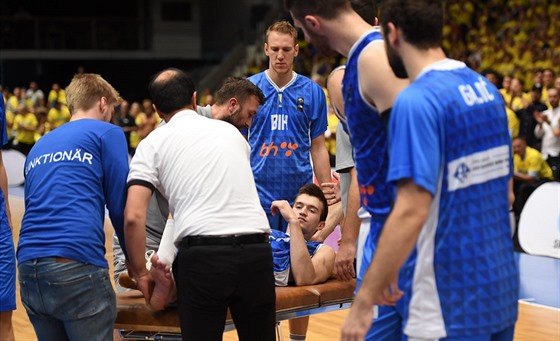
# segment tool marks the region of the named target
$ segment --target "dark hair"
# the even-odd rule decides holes
[[[540,84],[534,84],[531,89],[531,91],[534,91],[538,93],[538,94],[542,94],[542,92],[543,86]]]
[[[314,197],[318,198],[321,202],[323,206],[321,210],[320,221],[326,221],[328,213],[328,203],[326,198],[323,192],[320,187],[313,183],[311,183],[303,186],[299,189],[298,196],[304,194]]]
[[[215,103],[219,105],[225,104],[230,98],[236,98],[241,105],[246,102],[246,100],[253,96],[257,97],[260,105],[264,104],[265,99],[261,89],[245,78],[239,77],[228,77],[224,82],[220,88],[216,93]]]
[[[375,0],[350,0],[350,3],[354,11],[359,14],[362,19],[371,25],[375,25],[375,20],[377,16],[377,8]]]
[[[195,91],[194,81],[182,70],[174,68],[169,68],[159,72],[153,76],[149,84],[148,89],[151,100],[158,110],[164,114],[170,114],[192,105],[192,98]]]
[[[442,2],[437,0],[384,0],[381,5],[380,12],[380,20],[384,32],[388,33],[388,23],[393,23],[395,27],[403,32],[405,40],[412,45],[422,49],[432,48],[441,46],[443,34],[443,9]]]
[[[327,19],[332,19],[342,10],[347,10],[350,8],[350,4],[348,0],[285,0],[285,8],[296,18],[301,21],[305,15],[317,15]]]

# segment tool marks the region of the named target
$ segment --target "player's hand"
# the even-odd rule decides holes
[[[335,172],[331,174],[336,180],[336,182],[332,182],[324,183],[321,184],[321,188],[327,200],[327,202],[329,206],[335,204],[341,200],[340,196],[340,192],[339,177],[338,173]]]
[[[392,281],[386,288],[376,303],[380,305],[389,305],[393,306],[396,305],[397,301],[403,296],[403,292],[398,288],[398,278]]]
[[[335,273],[338,279],[342,281],[349,281],[353,279],[356,275],[353,263],[354,261],[356,249],[355,243],[341,243],[341,244],[335,258]]]
[[[141,275],[135,279],[137,283],[137,287],[142,293],[145,299],[147,305],[151,305],[150,304],[151,297],[154,289],[154,284],[155,284],[150,275],[149,272],[145,272],[147,273]]]
[[[355,301],[341,328],[341,341],[363,341],[367,332],[371,326],[373,318],[373,306],[370,306],[359,301]]]
[[[125,259],[125,264],[129,274],[136,283],[137,289],[141,291],[145,298],[147,304],[150,298],[153,291],[154,283],[150,276],[149,271],[145,267],[139,271],[135,271],[129,261]]]

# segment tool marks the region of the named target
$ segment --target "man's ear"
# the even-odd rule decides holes
[[[234,110],[237,106],[239,103],[237,99],[233,97],[228,100],[228,110],[230,113],[234,111]]]
[[[320,21],[316,16],[312,15],[307,15],[304,17],[304,21],[306,25],[306,29],[309,30],[314,31],[312,32],[318,33],[322,26]]]
[[[317,231],[321,231],[326,225],[326,222],[324,221],[320,222],[319,223],[317,226]]]
[[[191,101],[192,106],[192,110],[197,111],[197,92],[195,91],[194,90]]]
[[[100,99],[99,104],[99,111],[102,113],[104,113],[107,108],[107,103],[108,101],[106,97],[104,96],[103,95]]]
[[[161,119],[165,120],[164,116],[158,109],[155,105],[154,103],[153,107],[155,111],[160,118]]]
[[[269,47],[268,45],[265,41],[264,46],[264,52],[266,56],[269,56],[269,51],[268,53]]]
[[[382,33],[388,41],[391,45],[391,46],[395,46],[399,44],[400,40],[400,36],[397,27],[391,22],[390,21],[387,25],[387,32]]]

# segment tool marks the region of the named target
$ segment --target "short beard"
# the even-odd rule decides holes
[[[223,121],[224,121],[231,124],[237,128],[237,129],[241,130],[245,128],[245,126],[242,126],[238,124],[237,120],[242,109],[243,108],[239,107],[235,110],[234,108],[234,111],[228,116],[223,119]]]
[[[388,59],[390,65],[394,73],[397,77],[401,79],[405,79],[408,78],[408,75],[402,59],[395,50],[390,45],[386,40],[385,42],[386,52]]]

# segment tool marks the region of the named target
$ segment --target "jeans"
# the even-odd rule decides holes
[[[46,340],[112,340],[114,323],[116,316],[116,297],[111,282],[108,269],[73,261],[67,262],[58,262],[56,258],[52,257],[26,261],[18,265],[21,299],[37,335],[39,341]]]

